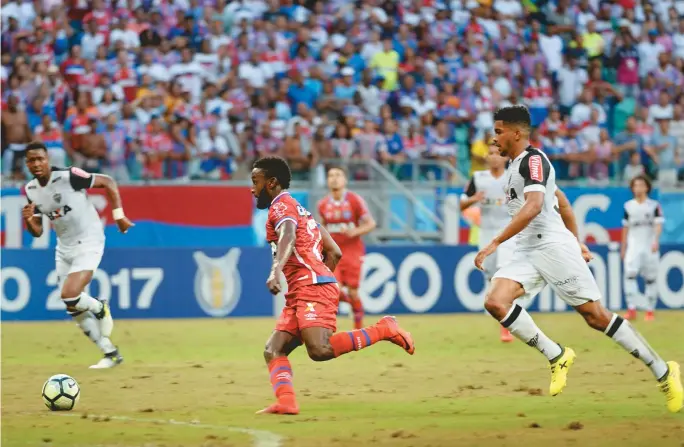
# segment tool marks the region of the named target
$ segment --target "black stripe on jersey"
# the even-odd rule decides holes
[[[656,204],[655,213],[655,217],[662,217],[662,215],[661,206],[658,204]]]
[[[475,179],[473,175],[469,181],[467,186],[465,192],[464,192],[467,197],[471,197],[475,195],[477,191],[475,183]]]
[[[80,175],[76,174],[70,169],[69,172],[69,180],[72,187],[75,191],[79,191],[84,189],[88,189],[92,186],[94,179],[92,174],[88,177],[84,177]]]
[[[519,172],[525,181],[524,186],[537,185],[546,186],[551,170],[551,166],[545,155],[537,149],[530,146],[526,149],[527,153],[521,161],[519,168]]]

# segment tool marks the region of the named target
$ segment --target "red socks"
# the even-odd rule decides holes
[[[333,335],[330,339],[330,343],[334,349],[335,358],[352,351],[357,351],[365,348],[384,339],[384,335],[382,329],[376,325],[374,325],[369,327],[348,332],[341,332]]]
[[[268,365],[271,383],[278,402],[285,404],[293,405],[296,403],[292,379],[292,369],[288,357],[277,357],[271,361]]]
[[[345,302],[350,304],[352,308],[354,320],[354,329],[363,329],[363,321],[364,311],[362,303],[360,299],[361,298],[351,299],[344,291],[340,290],[339,299],[340,302]]]

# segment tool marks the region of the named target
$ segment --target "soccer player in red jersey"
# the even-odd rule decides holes
[[[340,289],[340,300],[349,303],[352,307],[354,318],[354,328],[359,329],[363,327],[364,310],[358,291],[365,248],[361,237],[376,228],[376,223],[369,211],[364,200],[358,195],[346,189],[347,181],[346,173],[342,168],[334,167],[328,170],[327,179],[330,195],[322,199],[318,204],[318,212],[322,223],[342,251],[343,257],[335,271],[335,275],[338,281],[346,290]]]
[[[327,361],[353,351],[359,350],[384,340],[392,342],[413,355],[415,348],[411,335],[400,327],[394,317],[386,316],[373,325],[365,328],[336,334],[336,317],[339,301],[339,287],[333,274],[334,269],[342,254],[340,250],[326,230],[318,225],[309,212],[296,201],[287,191],[291,180],[291,172],[285,160],[276,156],[268,156],[255,161],[251,175],[252,189],[259,209],[268,209],[268,219],[266,224],[267,240],[271,245],[274,259],[266,285],[273,294],[281,292],[281,278],[285,278],[287,283],[286,304],[277,322],[275,330],[267,341],[264,353],[277,402],[259,412],[274,414],[299,414],[292,381],[292,369],[287,356],[298,346],[304,344],[311,359],[315,361]]]

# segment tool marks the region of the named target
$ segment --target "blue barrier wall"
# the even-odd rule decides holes
[[[115,249],[108,249],[91,285],[90,294],[111,298],[115,318],[166,318],[272,316],[282,307],[282,297],[272,297],[264,285],[272,260],[269,248],[195,249]],[[361,293],[367,310],[371,313],[422,313],[481,312],[483,299],[483,277],[472,265],[476,250],[471,247],[370,247],[366,259]],[[53,250],[3,249],[1,307],[3,320],[57,320],[66,318],[58,287]],[[684,308],[684,245],[663,246],[658,281],[661,308]],[[621,263],[619,253],[604,246],[593,247],[596,258],[591,265],[607,306],[615,311],[623,306]],[[531,310],[562,311],[567,307],[547,289],[529,304]]]

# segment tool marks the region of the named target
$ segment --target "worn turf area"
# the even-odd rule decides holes
[[[295,384],[302,412],[298,417],[256,416],[253,412],[272,402],[272,393],[262,355],[263,345],[275,321],[259,319],[117,321],[113,337],[127,360],[119,369],[94,371],[86,368],[100,358],[97,350],[71,322],[2,324],[2,446],[279,446],[508,446],[684,446],[684,414],[667,414],[664,399],[647,369],[604,336],[587,328],[579,316],[569,314],[533,315],[549,336],[573,347],[579,355],[564,393],[554,399],[548,395],[549,372],[543,357],[518,341],[504,346],[498,340],[498,325],[483,315],[406,316],[399,321],[415,335],[417,352],[412,358],[392,344],[384,343],[327,363],[312,363],[301,348],[292,357]],[[660,312],[655,323],[636,322],[638,329],[665,358],[684,363],[684,312]],[[72,413],[52,413],[44,407],[39,392],[45,379],[58,372],[74,376],[82,387],[81,402]],[[351,323],[342,321],[343,330]]]

